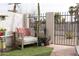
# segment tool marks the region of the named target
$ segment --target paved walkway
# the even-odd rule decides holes
[[[51,56],[76,56],[76,51],[74,46],[70,46],[58,45],[54,45],[52,44],[46,47],[54,48],[54,49],[51,54]]]

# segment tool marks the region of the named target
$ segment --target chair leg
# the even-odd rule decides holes
[[[23,44],[21,49],[24,49],[24,45]]]
[[[24,49],[23,39],[22,42],[21,49]]]
[[[38,40],[36,43],[38,47]]]
[[[37,41],[37,45],[38,47],[38,43]]]

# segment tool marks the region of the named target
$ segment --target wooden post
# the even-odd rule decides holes
[[[23,43],[23,36],[22,38],[22,43],[21,48],[23,51],[24,47],[24,43],[23,45],[24,41]]]

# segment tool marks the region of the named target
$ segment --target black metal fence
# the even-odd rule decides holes
[[[79,28],[78,27],[79,23],[77,19],[76,19],[74,15],[71,15],[67,12],[62,12],[60,13],[56,13],[54,19],[55,17],[54,21],[55,19],[55,23],[54,28],[55,26],[54,30],[55,29],[54,36],[55,40],[54,38],[54,44],[67,45],[77,45],[78,44],[79,32]]]
[[[79,29],[78,25],[79,27],[79,23],[78,19],[75,18],[75,15],[70,15],[69,12],[58,12],[56,13],[54,19],[55,17],[54,21],[55,19],[54,25],[55,23],[54,28],[54,44],[63,45],[77,45],[79,40],[78,41],[79,37]],[[46,21],[46,17],[45,13],[43,14],[41,14],[40,17],[41,24],[40,27],[40,31],[39,29],[40,33],[40,34],[44,35],[44,28],[46,23],[42,23],[45,21]],[[34,31],[35,21],[36,21],[38,16],[33,15],[35,16],[31,17],[29,17],[30,21],[30,28],[32,28],[32,32],[34,33],[35,29]]]

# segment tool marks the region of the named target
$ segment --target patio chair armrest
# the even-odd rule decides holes
[[[19,39],[23,39],[24,35],[23,35],[20,33],[16,33],[16,38]]]

